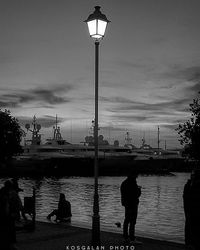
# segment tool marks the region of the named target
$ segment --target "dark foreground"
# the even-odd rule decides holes
[[[17,232],[17,245],[20,250],[83,250],[87,250],[94,249],[91,245],[91,231],[92,230],[73,226],[65,224],[59,224],[40,222],[36,222],[36,228],[34,232],[29,232],[23,231]],[[119,233],[104,232],[103,230],[101,233],[101,246],[96,249],[121,250],[129,249],[134,250],[134,249],[141,250],[176,250],[185,249],[183,244],[175,243],[159,240],[137,237],[144,244],[135,246],[125,244],[123,238]]]

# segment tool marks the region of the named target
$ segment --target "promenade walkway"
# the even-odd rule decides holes
[[[17,232],[17,247],[21,250],[92,250],[95,249],[91,247],[91,230],[89,229],[69,225],[65,224],[57,224],[45,222],[36,222],[36,228],[34,232],[30,232],[22,231]],[[127,249],[134,250],[134,249],[141,250],[178,250],[185,249],[183,244],[175,243],[159,240],[150,239],[146,238],[138,237],[138,239],[144,243],[141,245],[135,246],[129,246],[125,244],[121,234],[117,233],[101,231],[101,247],[97,248],[103,250],[123,250]]]

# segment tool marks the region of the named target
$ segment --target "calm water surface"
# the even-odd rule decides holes
[[[142,186],[142,194],[140,198],[139,209],[136,231],[142,235],[149,235],[155,237],[160,237],[168,240],[183,241],[184,237],[184,216],[182,199],[183,187],[189,177],[189,173],[175,173],[175,176],[139,176],[137,181],[140,186]],[[21,198],[32,195],[32,187],[36,187],[36,201],[37,219],[45,219],[48,214],[52,209],[56,208],[60,192],[65,193],[66,197],[72,204],[73,222],[82,222],[90,224],[92,220],[93,190],[93,186],[94,182],[93,178],[77,177],[64,177],[59,179],[53,178],[31,179],[27,178],[23,178],[19,180],[20,187],[25,191],[20,193]],[[126,177],[99,177],[99,193],[100,211],[101,225],[117,230],[115,223],[119,221],[119,222],[123,223],[124,213],[124,209],[121,205],[120,190],[120,184]],[[5,179],[0,179],[0,185],[2,185]]]

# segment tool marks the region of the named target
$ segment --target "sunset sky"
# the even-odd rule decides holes
[[[111,22],[108,26],[105,37],[100,44],[99,101],[99,119],[100,133],[112,143],[116,138],[124,145],[125,132],[129,131],[135,145],[140,147],[142,138],[145,134],[146,142],[153,146],[157,146],[157,127],[160,127],[161,148],[166,140],[168,148],[179,146],[177,132],[174,130],[180,122],[186,121],[189,117],[189,104],[197,95],[200,88],[200,1],[195,0],[93,0],[0,0],[0,109],[10,109],[12,115],[17,117],[23,128],[26,123],[30,123],[35,114],[42,127],[41,132],[43,140],[52,136],[52,127],[55,123],[55,118],[57,114],[63,138],[71,142],[80,142],[88,135],[91,122],[94,118],[94,42],[89,36],[86,24],[82,22],[93,12],[95,5],[100,5],[102,11]]]

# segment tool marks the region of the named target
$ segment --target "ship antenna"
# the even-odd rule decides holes
[[[160,129],[158,125],[158,153],[159,155],[160,145]]]
[[[129,132],[126,132],[125,141],[126,144],[129,145],[131,144],[132,138],[130,136]]]
[[[146,141],[145,138],[145,132],[144,130],[142,141],[142,146],[144,146]]]
[[[54,128],[53,126],[54,132],[54,139],[57,140],[62,140],[62,136],[60,131],[60,127],[58,125],[57,113],[56,115],[56,124]]]
[[[56,131],[57,129],[57,113],[56,115]]]

